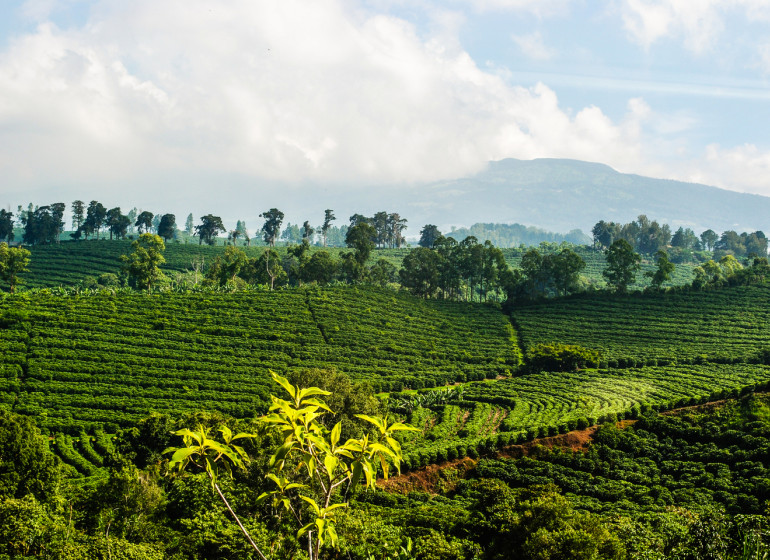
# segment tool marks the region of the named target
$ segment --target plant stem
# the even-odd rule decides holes
[[[245,528],[236,514],[225,497],[217,483],[213,481],[214,480],[210,472],[208,476],[212,478],[213,486],[240,528],[243,534],[262,560],[267,560],[267,559],[255,543],[248,532]]]

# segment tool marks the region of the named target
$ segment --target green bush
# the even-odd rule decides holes
[[[578,346],[559,343],[549,343],[547,344],[539,344],[530,348],[527,354],[526,368],[532,373],[544,371],[575,371],[587,368],[597,368],[600,357],[599,351]]]

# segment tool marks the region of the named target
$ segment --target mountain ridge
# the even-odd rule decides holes
[[[519,223],[558,232],[580,229],[587,233],[598,220],[628,222],[643,214],[675,229],[680,226],[693,228],[697,233],[709,228],[719,232],[731,229],[738,231],[770,230],[770,197],[732,191],[708,185],[622,173],[605,164],[578,160],[547,158],[528,160],[507,158],[490,162],[485,170],[468,177],[431,183],[404,196],[412,214],[422,216],[423,223],[434,223],[445,229],[461,226],[467,227],[476,222]]]

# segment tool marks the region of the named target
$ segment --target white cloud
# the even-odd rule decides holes
[[[543,40],[542,34],[538,31],[532,33],[523,35],[513,35],[512,39],[523,53],[528,57],[537,60],[547,60],[553,58],[556,54],[556,50],[546,46]]]
[[[770,74],[770,42],[764,42],[757,45],[758,57],[758,61],[756,65],[760,70],[766,74]]]
[[[694,181],[707,183],[728,189],[767,195],[770,175],[770,150],[762,149],[753,144],[746,144],[733,147],[725,148],[717,144],[711,144],[706,148],[704,157],[698,161],[693,163],[689,178]]]
[[[91,21],[83,28],[64,31],[43,23],[35,33],[15,39],[0,56],[0,165],[7,190],[32,192],[53,185],[99,185],[103,192],[113,187],[116,200],[124,199],[127,186],[156,197],[194,197],[193,181],[215,191],[214,196],[242,200],[265,184],[291,184],[299,196],[313,196],[322,184],[350,190],[364,185],[425,181],[464,176],[482,168],[487,161],[505,158],[565,157],[604,162],[624,172],[683,177],[690,170],[653,163],[682,149],[675,139],[690,123],[658,114],[640,98],[631,99],[623,117],[613,120],[595,105],[573,111],[561,107],[555,91],[541,83],[531,88],[511,86],[504,74],[481,69],[458,44],[456,15],[446,11],[427,35],[420,35],[412,24],[398,18],[355,9],[345,0],[277,0],[262,2],[232,0],[226,4],[196,0],[101,0],[93,8]],[[706,168],[717,177],[727,177],[728,168]],[[650,130],[661,134],[651,143]]]
[[[715,46],[726,25],[725,20],[728,13],[734,11],[740,12],[748,22],[770,22],[770,0],[622,0],[622,17],[625,28],[633,40],[648,48],[655,42],[670,37],[681,39],[689,51],[699,54],[712,50]]]
[[[468,5],[473,9],[481,12],[498,11],[510,11],[529,12],[539,17],[563,16],[568,14],[569,7],[575,0],[452,0],[453,3],[459,5]]]
[[[542,84],[533,89],[511,87],[500,77],[481,70],[450,36],[419,37],[413,25],[394,17],[346,11],[346,4],[335,0],[262,2],[235,0],[226,5],[195,0],[137,0],[128,5],[117,0],[105,0],[94,7],[95,16],[84,29],[64,32],[49,24],[14,42],[0,57],[0,160],[6,179],[21,184],[41,184],[67,177],[71,181],[124,181],[155,170],[163,174],[176,170],[229,173],[266,180],[337,183],[408,182],[458,176],[475,171],[491,159],[507,157],[564,156],[620,163],[639,157],[638,132],[631,134],[626,124],[614,124],[594,106],[572,117],[560,108],[554,92]]]

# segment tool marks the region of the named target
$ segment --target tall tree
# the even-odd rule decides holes
[[[129,280],[137,289],[144,289],[151,291],[153,285],[157,284],[164,276],[159,267],[165,263],[163,255],[166,245],[160,236],[149,233],[143,233],[131,245],[133,252],[128,255],[122,255],[121,259],[124,263],[124,271],[128,274]]]
[[[603,274],[609,284],[617,293],[626,293],[629,285],[635,281],[636,274],[640,269],[641,258],[639,254],[635,253],[632,246],[624,239],[617,239],[605,252],[607,264]]]
[[[122,214],[120,207],[116,207],[107,211],[105,221],[107,227],[110,235],[110,240],[112,240],[114,235],[120,239],[126,235],[129,222],[127,217]]]
[[[461,283],[462,279],[459,244],[454,238],[440,236],[434,243],[433,247],[436,251],[439,257],[439,287],[443,298],[452,299],[458,299],[461,292]]]
[[[137,217],[135,224],[134,224],[140,234],[145,233],[149,233],[152,228],[154,215],[152,212],[146,211],[142,211]]]
[[[164,238],[165,242],[171,239],[175,236],[176,230],[175,214],[164,214],[160,219],[157,231],[158,235]]]
[[[325,285],[332,281],[338,270],[339,264],[327,251],[321,250],[313,254],[304,269],[304,279],[308,282],[316,282],[321,285]]]
[[[216,238],[220,232],[225,232],[226,230],[220,217],[209,214],[200,218],[201,224],[195,227],[195,234],[199,236],[199,245],[205,241],[208,245],[214,245],[216,241]]]
[[[620,234],[621,227],[617,224],[613,222],[606,222],[602,220],[596,224],[592,229],[593,239],[594,248],[607,249]]]
[[[533,298],[546,295],[552,280],[550,268],[550,261],[546,261],[538,249],[534,248],[530,248],[524,253],[519,264],[521,272],[521,291],[528,297]]]
[[[704,250],[711,251],[713,250],[716,243],[719,239],[719,237],[717,233],[710,229],[708,229],[701,233],[700,238],[701,244]]]
[[[388,215],[388,243],[390,247],[400,248],[404,242],[403,232],[407,226],[407,221],[405,218],[401,218],[398,213],[392,213]]]
[[[409,251],[402,261],[402,266],[399,272],[399,278],[402,286],[418,297],[430,298],[435,294],[439,287],[440,273],[439,268],[440,258],[437,252],[424,246]]]
[[[354,257],[359,266],[363,266],[368,259],[375,246],[374,240],[377,234],[375,228],[367,222],[359,222],[358,224],[349,228],[346,237],[346,243],[348,247],[355,249],[355,253]]]
[[[580,272],[586,268],[586,262],[579,255],[569,248],[565,248],[557,254],[549,255],[551,263],[550,269],[555,290],[563,296],[565,296],[571,291],[575,289],[579,282]]]
[[[85,217],[85,205],[83,201],[79,200],[75,200],[71,205],[72,219],[72,225],[73,229],[78,230],[82,225],[84,221]]]
[[[290,280],[293,284],[301,286],[306,280],[306,268],[310,259],[310,246],[307,238],[303,238],[300,244],[288,247],[287,252],[287,258],[284,265],[284,269],[289,273]]]
[[[135,225],[138,214],[138,209],[135,207],[133,207],[126,216],[127,216],[129,223],[129,229],[133,234],[135,230]]]
[[[54,243],[58,238],[63,225],[63,221],[58,213],[58,210],[46,205],[35,208],[34,211],[28,211],[24,214],[23,221],[25,229],[23,236],[24,243],[31,244]]]
[[[336,218],[332,209],[326,209],[325,214],[324,221],[321,229],[323,237],[323,246],[326,247],[327,245],[327,235],[332,223]]]
[[[248,263],[248,258],[244,251],[233,246],[229,246],[225,248],[224,256],[216,258],[214,262],[209,268],[206,274],[206,278],[210,281],[220,286],[225,286],[228,284],[233,284],[237,275]]]
[[[4,240],[7,242],[13,241],[14,237],[14,226],[13,213],[4,209],[0,209],[0,240]]]
[[[269,285],[270,290],[274,290],[275,287],[285,285],[288,280],[287,274],[282,266],[280,257],[276,251],[272,249],[265,249],[262,255],[257,259],[256,266],[257,278],[259,283],[265,284]]]
[[[31,254],[29,250],[22,248],[10,248],[6,242],[0,244],[0,279],[7,283],[11,293],[14,293],[17,285],[21,283],[19,275],[28,271],[27,266],[29,262]]]
[[[289,222],[282,232],[280,238],[288,244],[296,244],[301,243],[302,239],[302,232],[300,228],[297,224],[293,224]]]
[[[375,240],[378,247],[383,247],[387,244],[389,237],[388,213],[384,211],[376,212],[371,220],[371,224],[374,228],[376,232]]]
[[[714,250],[723,254],[731,254],[740,256],[745,254],[745,248],[744,239],[735,231],[729,230],[722,233],[721,237],[719,239],[714,245]]]
[[[441,235],[441,233],[436,225],[430,224],[426,224],[422,229],[420,233],[420,239],[418,243],[421,247],[432,248],[435,242]]]
[[[361,223],[366,223],[371,224],[371,219],[361,214],[357,213],[349,217],[349,228],[355,227],[357,225]]]
[[[191,212],[186,219],[185,228],[185,232],[189,235],[193,235],[194,233],[194,222],[193,215]]]
[[[50,205],[52,217],[55,229],[55,241],[58,245],[60,241],[60,237],[64,230],[65,223],[64,220],[64,214],[66,210],[66,204],[60,202],[58,203],[54,203]]]
[[[260,217],[265,217],[265,222],[262,227],[263,236],[266,243],[272,247],[275,246],[275,242],[279,234],[281,225],[285,214],[276,208],[271,208],[271,209],[260,214]]]
[[[656,221],[651,221],[644,215],[640,215],[637,220],[636,233],[636,249],[643,254],[653,254],[658,251],[666,248],[671,239],[670,227],[666,223],[662,226]]]
[[[698,240],[691,228],[684,229],[683,227],[679,227],[673,235],[671,239],[671,246],[686,249],[694,249],[698,241]]]
[[[239,221],[236,226],[236,230],[240,232],[241,237],[243,237],[247,246],[250,246],[250,241],[251,241],[249,232],[246,225],[245,221]]]
[[[105,221],[107,210],[102,204],[95,200],[90,202],[87,210],[86,217],[83,224],[84,231],[87,239],[90,234],[96,234],[97,240],[99,239],[99,233]]]
[[[656,253],[657,261],[657,269],[654,271],[649,271],[645,272],[645,276],[650,278],[654,289],[660,289],[663,283],[671,279],[672,276],[675,269],[675,264],[669,261],[667,253],[664,251],[659,251]]]
[[[305,239],[309,243],[311,243],[313,234],[314,235],[315,231],[310,224],[308,220],[303,223],[302,234],[302,238],[304,242]]]
[[[746,255],[752,257],[766,257],[768,253],[768,239],[762,231],[754,231],[756,232],[745,234],[747,233],[742,234],[744,241]]]

